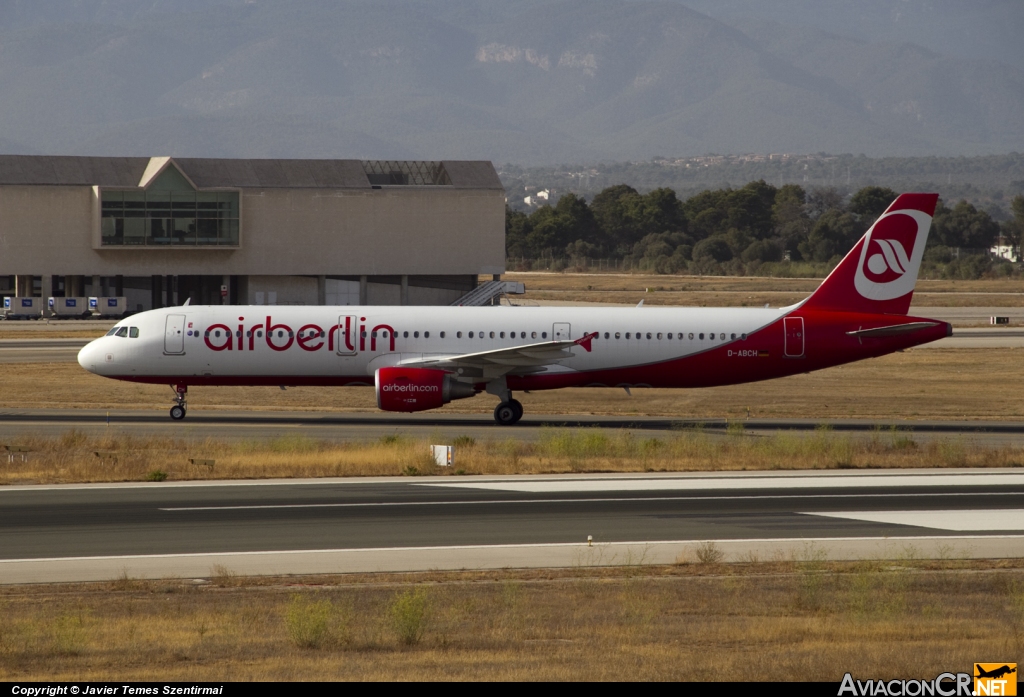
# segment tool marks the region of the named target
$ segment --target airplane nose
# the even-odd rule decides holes
[[[98,345],[101,341],[98,339],[92,341],[83,347],[79,352],[77,358],[81,367],[90,372],[97,374],[102,363],[102,350]]]

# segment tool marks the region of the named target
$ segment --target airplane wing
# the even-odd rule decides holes
[[[403,366],[446,369],[453,370],[470,368],[497,374],[512,372],[532,372],[573,356],[571,349],[578,346],[589,352],[591,348],[591,342],[598,334],[592,333],[577,340],[550,341],[478,352],[445,356],[433,356],[402,361],[399,365]]]

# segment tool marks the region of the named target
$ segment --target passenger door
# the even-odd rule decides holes
[[[338,321],[338,329],[335,337],[336,341],[336,351],[338,355],[356,355],[358,344],[358,325],[357,316],[351,315],[340,315]]]
[[[558,341],[570,340],[571,336],[571,327],[570,323],[553,323],[552,339]]]
[[[785,337],[785,344],[784,355],[788,358],[803,358],[805,350],[804,321],[802,317],[784,317]]]
[[[184,344],[184,335],[185,315],[175,314],[166,316],[164,347],[164,353],[170,355],[180,355],[185,353]]]

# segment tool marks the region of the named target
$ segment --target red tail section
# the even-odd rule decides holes
[[[872,226],[803,305],[800,309],[815,309],[882,314],[907,314],[924,251],[931,222],[938,199],[938,194],[909,193],[900,195],[895,201]]]

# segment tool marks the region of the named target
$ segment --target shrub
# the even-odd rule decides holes
[[[294,595],[290,601],[285,614],[285,621],[289,637],[294,644],[300,648],[315,649],[320,648],[332,638],[331,621],[334,610],[332,603],[326,600],[313,601],[306,597],[299,595]]]
[[[404,591],[396,596],[390,607],[390,619],[401,643],[407,645],[415,645],[421,640],[426,624],[428,599],[426,589],[418,588]]]

